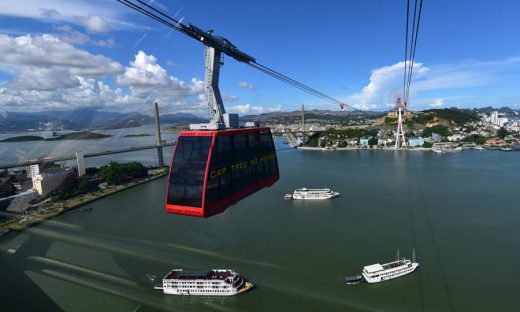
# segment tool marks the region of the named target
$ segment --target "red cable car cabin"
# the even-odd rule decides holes
[[[240,200],[258,191],[275,183],[279,178],[278,164],[274,145],[270,129],[262,126],[262,128],[245,128],[209,131],[184,131],[180,133],[172,158],[168,182],[166,205],[166,209],[169,213],[204,217],[208,217],[219,213]]]

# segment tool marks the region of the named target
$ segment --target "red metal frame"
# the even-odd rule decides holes
[[[243,190],[217,202],[211,204],[206,207],[205,200],[209,169],[211,165],[211,157],[215,142],[217,136],[230,135],[236,134],[237,132],[244,133],[257,132],[260,130],[270,131],[270,129],[266,127],[260,128],[247,128],[211,131],[184,131],[179,134],[179,138],[182,136],[211,136],[212,140],[207,159],[204,179],[202,199],[202,207],[196,207],[176,205],[169,205],[167,199],[169,190],[171,170],[168,175],[166,198],[166,211],[169,213],[187,215],[201,217],[210,217],[225,211],[228,207],[234,204],[262,188],[272,186],[279,178],[279,172],[263,181],[249,186]],[[171,159],[170,166],[173,162],[177,148],[177,143]]]

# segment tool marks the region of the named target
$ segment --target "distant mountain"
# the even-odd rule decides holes
[[[314,119],[317,120],[329,120],[333,121],[338,120],[347,120],[361,116],[368,117],[376,117],[384,114],[380,112],[360,111],[340,111],[320,110],[314,109],[316,110],[305,110],[305,119],[310,121]],[[278,111],[280,112],[273,112],[256,115],[249,115],[241,117],[241,121],[256,121],[263,122],[267,121],[278,122],[288,122],[301,120],[301,111],[284,112]]]
[[[175,113],[173,114],[165,114],[160,116],[160,119],[161,123],[185,124],[192,123],[199,123],[208,122],[208,118],[204,118],[188,113]]]
[[[155,123],[155,117],[139,113],[121,113],[100,111],[94,108],[83,108],[85,109],[65,110],[53,110],[42,112],[29,113],[11,112],[4,114],[0,114],[0,131],[4,132],[9,131],[46,130],[60,130],[65,129],[69,130],[92,129],[109,129],[131,127],[136,127]],[[208,120],[189,113],[161,114],[161,123],[164,125],[172,124],[179,125],[186,125],[190,123],[200,123]]]
[[[15,131],[45,129],[71,129],[73,130],[81,128],[80,126],[64,119],[58,114],[54,116],[50,116],[46,113],[30,113],[8,112],[4,118],[0,119],[0,131]]]

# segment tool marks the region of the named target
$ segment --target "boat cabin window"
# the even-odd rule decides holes
[[[167,197],[168,204],[185,206],[198,207],[202,207],[202,197],[205,172],[210,147],[212,140],[212,136],[181,136],[178,140],[173,162],[171,167],[168,198]]]

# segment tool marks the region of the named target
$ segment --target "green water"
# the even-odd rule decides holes
[[[162,310],[181,311],[518,311],[520,307],[520,187],[520,153],[466,152],[440,155],[420,152],[307,152],[281,149],[279,156],[281,179],[276,185],[241,202],[224,213],[208,219],[169,215],[164,211],[165,179],[158,180],[112,196],[89,205],[93,211],[63,215],[20,234],[10,234],[0,239],[1,311],[158,311]],[[240,296],[224,298],[168,296],[153,290],[147,274],[160,277],[173,268],[233,268],[255,284],[255,289]],[[393,260],[398,247],[402,255],[410,257],[414,246],[420,263],[420,270],[401,278],[378,284],[344,285],[343,276],[358,273],[364,265]],[[342,193],[340,198],[320,202],[283,201],[284,194],[302,186],[313,187],[329,187]]]

